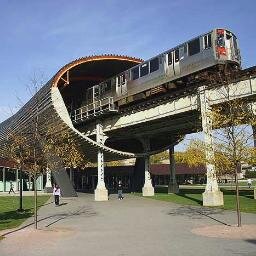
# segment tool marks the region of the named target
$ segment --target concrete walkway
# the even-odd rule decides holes
[[[40,256],[65,255],[86,255],[123,256],[127,255],[140,256],[146,255],[169,256],[183,255],[190,256],[223,256],[239,255],[256,256],[256,240],[250,239],[234,239],[214,238],[193,234],[193,230],[200,227],[215,225],[236,224],[236,217],[234,212],[207,208],[183,206],[151,199],[138,197],[131,195],[126,195],[124,200],[118,201],[115,195],[111,195],[109,202],[94,202],[94,196],[89,194],[79,194],[79,198],[71,198],[61,199],[62,206],[56,207],[51,203],[41,208],[39,212],[39,230],[35,231],[32,225],[18,231],[8,234],[4,240],[0,241],[0,256],[14,255],[25,256],[35,255]],[[256,224],[256,214],[242,214],[243,224]],[[25,226],[31,223],[34,219],[29,219],[22,225]]]

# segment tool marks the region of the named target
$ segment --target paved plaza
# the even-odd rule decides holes
[[[111,195],[108,202],[95,202],[93,194],[79,194],[79,198],[61,198],[61,206],[55,207],[51,200],[39,210],[39,230],[34,231],[33,226],[29,225],[34,219],[28,219],[20,230],[7,234],[5,239],[0,242],[0,256],[12,255],[27,256],[34,255],[41,256],[62,255],[86,255],[123,256],[128,255],[141,256],[145,255],[192,256],[220,256],[239,255],[256,256],[256,239],[235,237],[237,239],[204,236],[196,231],[201,228],[208,228],[212,226],[222,226],[225,233],[226,224],[236,224],[236,216],[234,212],[215,209],[179,205],[126,194],[124,200],[117,200],[116,195]],[[256,214],[242,214],[243,223],[255,227],[256,221]]]

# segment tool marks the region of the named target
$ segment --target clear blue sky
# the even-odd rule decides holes
[[[75,0],[71,1],[63,0],[46,0],[42,1],[28,0],[0,0],[0,26],[1,30],[0,49],[0,122],[7,118],[9,110],[19,106],[18,96],[23,102],[29,97],[25,87],[34,72],[40,70],[49,79],[65,64],[77,58],[93,54],[111,53],[129,55],[146,59],[193,37],[217,27],[223,27],[228,28],[236,34],[239,40],[242,55],[243,67],[256,66],[256,0],[235,1],[227,0],[223,1],[205,0],[194,1],[176,0],[131,0],[127,1],[115,0],[90,1],[86,0]]]

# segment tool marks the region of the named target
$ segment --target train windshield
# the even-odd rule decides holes
[[[217,37],[217,45],[220,47],[225,47],[225,43],[224,34],[219,34],[218,32]]]

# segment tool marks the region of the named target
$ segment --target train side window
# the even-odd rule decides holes
[[[204,38],[204,49],[208,49],[212,47],[211,36],[211,34],[207,34],[209,35],[205,35]]]
[[[138,79],[139,77],[139,67],[136,67],[132,69],[131,72],[131,79],[134,80]]]
[[[168,55],[167,59],[168,57],[168,64],[169,66],[172,65],[172,56],[173,58],[172,53],[173,52],[169,52]]]
[[[180,60],[184,59],[184,58],[186,54],[186,45],[185,44],[179,48],[179,54]]]
[[[178,49],[176,50],[175,51],[175,62],[178,62],[180,58],[179,53],[179,49]]]
[[[189,56],[195,55],[196,54],[200,52],[200,43],[199,38],[197,38],[189,42],[188,43],[188,52]]]
[[[147,75],[149,72],[149,63],[147,62],[145,63],[143,63],[140,67],[140,75],[141,77]]]
[[[159,59],[157,58],[153,58],[155,59],[150,60],[150,73],[151,73],[159,69]]]

